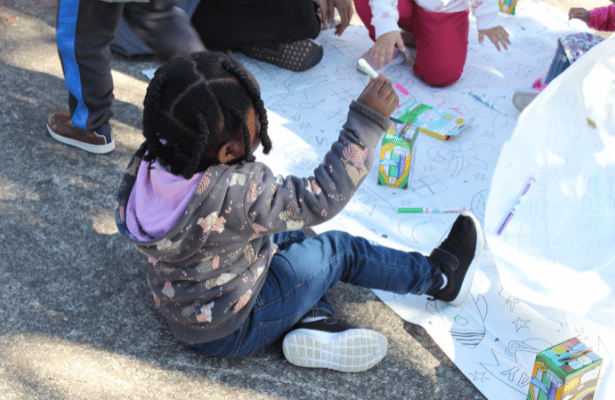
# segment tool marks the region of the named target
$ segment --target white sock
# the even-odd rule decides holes
[[[447,286],[448,280],[447,276],[442,273],[443,281],[444,281],[442,285],[439,290],[442,290],[443,289]]]
[[[329,317],[323,316],[316,316],[314,317],[308,317],[304,318],[299,322],[304,323],[308,323],[326,319]]]

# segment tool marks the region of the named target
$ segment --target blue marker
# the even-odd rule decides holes
[[[501,114],[506,115],[508,115],[507,114],[501,111],[496,108],[491,104],[485,100],[482,99],[482,97],[470,91],[471,92],[468,92],[469,95],[482,104],[495,111]]]

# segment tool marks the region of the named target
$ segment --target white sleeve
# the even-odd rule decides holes
[[[398,0],[370,0],[369,2],[372,13],[372,17],[371,24],[374,26],[376,39],[383,34],[394,31],[399,30],[398,23],[399,17],[399,13],[397,8],[398,4]]]
[[[496,26],[501,25],[498,17],[499,7],[498,0],[471,0],[471,8],[472,14],[476,17],[477,23],[477,28],[479,30],[492,28]]]

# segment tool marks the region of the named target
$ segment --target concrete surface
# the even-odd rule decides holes
[[[97,156],[57,143],[45,131],[45,118],[51,111],[67,110],[67,95],[55,43],[56,2],[52,0],[0,0],[0,395],[0,399],[376,399],[485,399],[421,329],[402,320],[370,291],[341,284],[331,290],[330,296],[339,317],[359,326],[381,331],[389,338],[389,355],[378,365],[365,373],[351,374],[294,367],[285,361],[279,343],[251,357],[229,360],[202,357],[185,351],[174,339],[154,306],[144,274],[144,259],[117,235],[113,215],[117,185],[135,148],[141,143],[141,109],[147,83],[139,71],[156,66],[152,60],[114,60],[115,103],[113,125],[117,149],[109,155]],[[565,11],[572,5],[595,6],[585,0],[577,2],[556,2],[555,6]]]

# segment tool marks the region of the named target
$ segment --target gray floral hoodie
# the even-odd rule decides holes
[[[120,234],[148,258],[148,278],[155,303],[167,320],[174,334],[179,340],[190,343],[203,343],[227,336],[239,327],[247,317],[265,280],[270,262],[277,248],[272,241],[272,234],[317,225],[335,216],[348,202],[369,171],[374,161],[376,144],[390,123],[386,117],[354,100],[350,106],[348,118],[338,138],[310,178],[275,176],[267,166],[259,162],[245,162],[233,165],[215,165],[205,171],[183,216],[177,224],[161,238],[146,242],[137,240],[126,227],[126,208],[146,146],[142,145],[131,160],[119,190],[116,212],[116,221]]]

